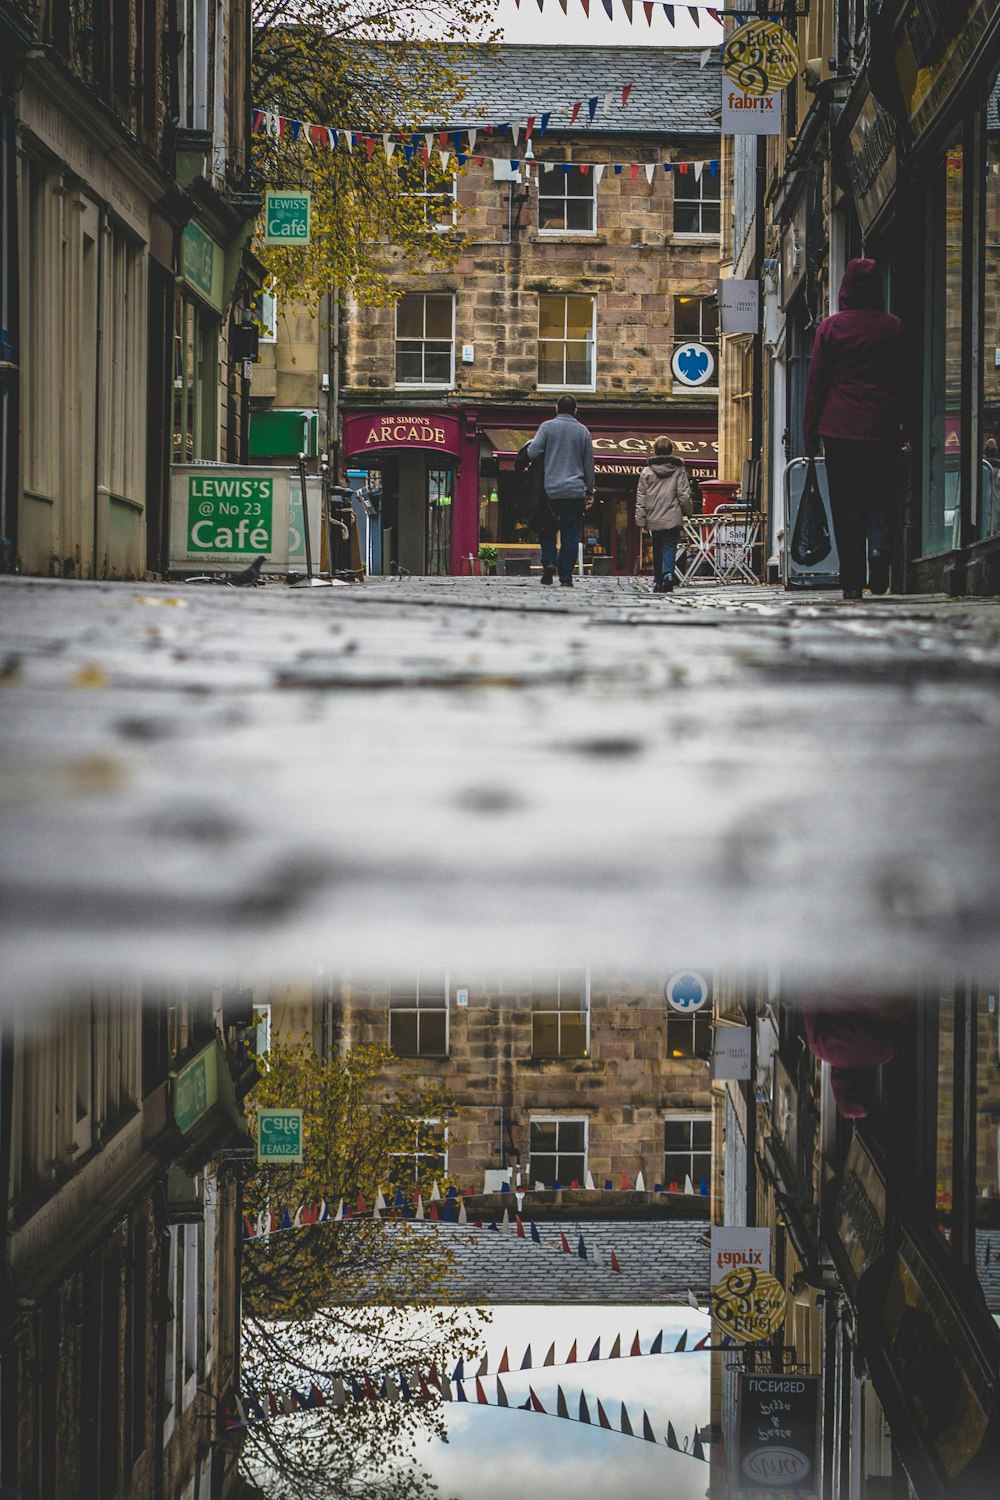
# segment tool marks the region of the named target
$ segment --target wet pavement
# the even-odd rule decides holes
[[[845,605],[838,596],[763,588],[684,589],[660,598],[644,579],[586,578],[571,591],[504,579],[383,579],[322,590],[0,580],[0,783],[5,831],[0,858],[5,993],[26,994],[105,976],[285,979],[421,963],[490,970],[527,963],[586,962],[636,971],[725,961],[808,969],[818,978],[899,984],[907,973],[996,968],[1000,847],[1000,603],[893,597]]]

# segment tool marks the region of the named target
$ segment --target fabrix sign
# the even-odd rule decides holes
[[[710,1233],[711,1243],[710,1283],[713,1288],[733,1269],[750,1268],[766,1273],[770,1272],[771,1249],[770,1230],[766,1228],[734,1227],[713,1226]]]
[[[189,569],[203,565],[239,571],[260,554],[268,558],[263,572],[287,572],[289,556],[289,522],[290,480],[286,471],[218,465],[184,465],[171,468],[171,524],[170,569]]]
[[[303,1162],[303,1112],[301,1108],[261,1109],[258,1113],[258,1143],[257,1158],[259,1164],[272,1163],[286,1164]]]
[[[774,136],[781,134],[781,97],[779,93],[753,94],[741,90],[723,77],[722,86],[722,101],[721,130],[723,134],[734,135]]]
[[[737,1495],[757,1496],[763,1492],[785,1491],[804,1498],[818,1494],[820,1478],[818,1456],[819,1420],[819,1376],[741,1374],[739,1388]]]
[[[304,245],[310,241],[311,195],[309,191],[295,192],[267,191],[265,195],[265,229],[264,240],[266,244],[287,245]]]

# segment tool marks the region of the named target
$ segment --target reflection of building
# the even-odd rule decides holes
[[[239,1364],[240,1189],[237,1163],[250,1149],[238,1100],[258,1075],[236,1023],[251,1016],[179,999],[158,1008],[120,989],[28,1021],[0,1018],[0,1230],[0,1487],[5,1495],[52,1497],[128,1496],[162,1500],[237,1494],[236,1448],[221,1441],[220,1404],[238,1388]]]
[[[496,544],[506,556],[536,556],[512,459],[564,390],[573,391],[598,447],[597,504],[584,529],[587,558],[603,571],[631,572],[640,560],[640,542],[631,518],[637,475],[659,433],[670,434],[698,477],[715,476],[719,195],[716,68],[689,52],[520,46],[482,50],[466,65],[459,129],[444,137],[449,166],[460,151],[465,162],[456,179],[441,172],[437,135],[426,165],[402,163],[419,195],[434,187],[457,199],[457,212],[444,218],[440,232],[459,235],[456,265],[400,280],[396,305],[382,309],[349,305],[344,323],[344,460],[380,497],[385,556],[417,572],[466,571],[481,542]]]
[[[723,1119],[718,1151],[726,1224],[767,1226],[771,1270],[788,1291],[784,1328],[758,1349],[718,1358],[714,1384],[715,1414],[731,1465],[714,1473],[712,1495],[729,1498],[739,1461],[737,1393],[741,1371],[820,1378],[820,1469],[800,1491],[860,1500],[897,1494],[979,1500],[993,1494],[1000,1450],[1000,1392],[998,1388],[1000,1273],[991,1251],[1000,1234],[997,1122],[1000,1097],[996,994],[963,984],[861,1009],[847,997],[809,1005],[809,1028],[802,1005],[777,992],[749,1006],[719,1008],[719,1022],[752,1025],[752,1077],[718,1085]],[[867,1118],[850,1118],[861,1100],[868,1103]]]
[[[413,1151],[400,1165],[400,1181],[449,1180],[464,1189],[507,1181],[511,1187],[584,1188],[590,1179],[596,1189],[634,1187],[641,1173],[646,1188],[708,1196],[711,1158],[711,1119],[707,1067],[711,1033],[710,1008],[685,1016],[669,1009],[661,982],[614,981],[568,969],[481,983],[473,977],[421,970],[377,985],[347,979],[335,985],[323,1006],[291,998],[274,1008],[274,1037],[311,1033],[321,1045],[347,1047],[373,1042],[389,1045],[400,1058],[399,1073],[441,1085],[459,1111],[454,1119],[416,1124]]]

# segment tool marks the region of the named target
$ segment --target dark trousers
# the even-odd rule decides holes
[[[676,559],[677,545],[681,532],[681,526],[660,530],[653,530],[651,534],[654,581],[657,584],[673,582]]]
[[[542,505],[536,524],[543,566],[556,568],[561,582],[571,582],[574,569],[577,563],[580,537],[582,513],[582,501],[572,502],[551,500]],[[556,540],[557,531],[559,535],[558,552]]]
[[[876,555],[888,562],[892,551],[897,509],[896,483],[899,443],[823,438],[834,532],[839,555],[841,584],[844,592],[864,588],[867,578],[869,561]]]

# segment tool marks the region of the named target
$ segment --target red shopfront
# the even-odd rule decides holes
[[[644,420],[635,413],[590,415],[582,409],[579,416],[592,433],[595,453],[596,503],[585,519],[583,534],[586,561],[594,570],[627,575],[651,566],[648,537],[641,537],[634,520],[635,498],[639,474],[651,459],[656,436],[669,435],[692,476],[700,481],[716,479],[718,463],[717,419],[715,413],[663,413],[654,421]],[[480,426],[488,448],[481,465],[486,475],[480,505],[480,539],[505,545],[529,542],[531,536],[520,520],[522,505],[519,479],[513,472],[513,457],[538,427],[525,425],[525,413],[513,414],[518,425],[507,426],[480,413]]]
[[[367,489],[377,500],[381,524],[383,572],[394,562],[416,574],[447,574],[461,571],[459,561],[477,548],[478,451],[479,442],[474,423],[470,427],[463,412],[428,410],[389,411],[379,409],[348,414],[344,420],[343,457],[350,471],[364,474]]]

